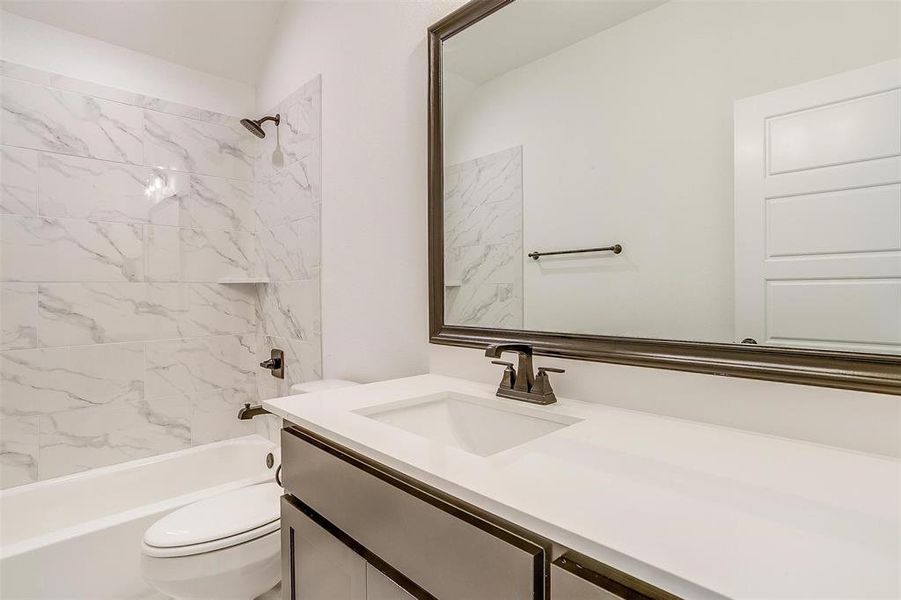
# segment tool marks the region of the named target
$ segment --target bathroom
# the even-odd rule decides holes
[[[166,0],[1,0],[0,28],[0,598],[57,600],[206,599],[213,600],[741,598],[901,599],[901,0]]]

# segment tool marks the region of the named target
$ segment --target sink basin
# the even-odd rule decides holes
[[[578,422],[578,418],[555,414],[525,405],[519,407],[506,405],[500,402],[452,392],[446,392],[353,411],[356,413],[448,446],[452,446],[480,456],[488,456],[538,438]]]

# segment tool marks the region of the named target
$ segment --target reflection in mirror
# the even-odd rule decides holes
[[[720,1],[671,0],[574,2],[517,0],[443,42],[442,51],[444,174],[445,322],[450,325],[710,342],[737,342],[901,355],[901,2],[864,0]],[[603,248],[622,245],[620,254],[609,250],[535,256],[529,254]]]

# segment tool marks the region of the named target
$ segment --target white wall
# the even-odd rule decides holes
[[[323,363],[325,376],[369,381],[426,372],[428,368],[427,291],[427,131],[427,27],[461,3],[432,2],[300,2],[286,5],[258,91],[258,107],[267,107],[314,75],[322,73],[322,263]]]
[[[568,47],[489,81],[476,89],[458,75],[447,82],[446,96],[455,97],[454,123],[446,128],[446,158],[450,165],[522,144],[523,148],[524,252],[623,243],[624,254],[537,261],[524,259],[526,329],[733,342],[733,199],[732,116],[734,100],[894,58],[901,53],[901,4],[890,2],[704,2],[675,0]],[[481,54],[488,57],[503,40],[492,40]]]
[[[254,88],[249,85],[192,69],[148,55],[60,29],[26,18],[0,11],[0,59],[61,75],[230,115],[243,116],[254,111]]]

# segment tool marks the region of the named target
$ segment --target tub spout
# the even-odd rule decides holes
[[[243,407],[239,409],[237,416],[239,420],[249,420],[256,416],[263,414],[272,414],[261,406],[253,406],[249,403],[245,403]]]

